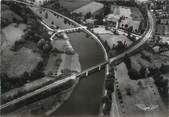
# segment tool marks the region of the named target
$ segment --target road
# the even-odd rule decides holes
[[[149,28],[148,30],[141,40],[136,44],[124,52],[117,56],[109,59],[109,63],[111,63],[115,61],[124,57],[125,55],[130,53],[134,51],[144,44],[152,35],[152,34],[154,31],[154,20],[151,12],[149,10],[148,12],[149,24]],[[32,96],[32,95],[36,95],[52,87],[55,87],[56,86],[64,83],[71,79],[72,79],[72,77],[68,78],[66,78],[62,80],[55,82],[49,85],[34,91],[25,95],[21,97],[11,101],[5,104],[0,106],[0,110],[14,104],[18,102],[26,99]],[[84,28],[83,29],[84,31],[91,35],[92,35],[92,36],[99,44],[102,48],[105,54],[106,61],[107,59],[108,61],[108,56],[106,51],[104,47],[98,38],[92,33],[88,30]],[[53,12],[64,18],[68,19],[71,22],[81,27],[84,27],[71,19],[66,17],[50,9],[44,8],[41,9],[44,9],[50,12]],[[31,6],[29,5],[41,8],[42,7],[36,6],[37,5],[33,5],[25,2],[23,2],[16,0],[12,0],[14,1],[25,4]],[[118,109],[118,105],[115,103],[114,104],[117,109]],[[115,97],[116,94],[114,94],[114,98],[115,100],[114,102],[116,102],[116,97],[115,99],[116,95]],[[44,26],[47,26],[49,30],[50,28],[50,27],[46,25]]]

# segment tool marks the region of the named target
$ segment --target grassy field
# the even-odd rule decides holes
[[[111,13],[118,16],[124,16],[129,18],[130,19],[135,20],[139,20],[143,19],[143,17],[141,13],[138,8],[132,7],[126,7],[122,6],[112,5],[111,8]]]
[[[125,36],[123,35],[118,35],[112,34],[114,33],[108,30],[104,30],[106,29],[103,27],[97,27],[99,28],[95,28],[93,29],[95,33],[99,34],[100,38],[101,36],[102,41],[105,41],[103,42],[107,41],[110,48],[111,48],[116,45],[117,45],[118,41],[120,41],[127,44],[127,46],[130,46],[132,43],[132,41]]]
[[[121,105],[119,105],[122,111],[123,110],[125,112],[125,116],[128,117],[142,117],[146,115],[149,117],[165,117],[166,115],[164,114],[166,111],[165,107],[159,95],[158,90],[154,83],[153,79],[151,77],[146,79],[136,80],[131,80],[129,76],[128,75],[128,71],[126,65],[123,63],[121,63],[121,64],[117,66],[115,72],[115,76],[117,79],[117,85],[119,85],[119,89],[122,95],[122,101]],[[156,109],[150,112],[149,111],[145,112],[136,106],[136,104],[145,104],[149,106],[152,104],[155,105],[159,105],[159,108]],[[128,93],[129,91],[130,93],[130,94]],[[119,101],[121,100],[120,98]],[[125,106],[120,106],[123,105]]]
[[[112,35],[108,34],[104,34],[100,35],[100,36],[103,41],[107,41],[110,48],[114,47],[113,46],[113,45],[117,45],[118,43],[118,41],[120,41],[127,44],[127,46],[130,46],[132,43],[133,42],[126,37],[127,36],[120,35],[116,35],[110,34]]]
[[[1,37],[1,43],[2,41],[1,46],[2,44],[1,49],[8,47],[6,46],[11,47],[16,43],[14,42],[21,40],[23,35],[24,35],[24,29],[26,29],[27,25],[25,24],[19,24],[13,23],[11,24],[6,27],[2,29],[1,35],[3,35],[2,39]]]
[[[133,29],[138,29],[141,21],[143,18],[142,14],[141,13],[138,8],[132,7],[126,7],[122,6],[112,5],[111,8],[111,13],[109,14],[112,14],[118,18],[118,20],[121,16],[125,16],[126,18],[126,19],[121,21],[120,26],[127,24],[129,25],[127,26],[133,26]]]
[[[1,36],[2,34],[1,43],[1,58],[2,62],[1,67],[1,73],[3,72],[7,72],[8,77],[21,77],[25,71],[26,72],[31,73],[36,67],[39,62],[43,60],[40,55],[41,54],[35,53],[31,50],[33,48],[26,48],[24,47],[15,52],[10,49],[15,45],[15,42],[20,40],[24,38],[21,37],[25,34],[24,30],[28,27],[27,26],[26,24],[17,24],[13,23],[2,29]]]
[[[31,51],[30,49],[26,48],[21,48],[19,51],[15,52],[14,52],[9,49],[4,49],[1,53],[1,63],[2,61],[1,68],[1,72],[7,72],[8,77],[21,77],[24,73],[25,72],[31,73],[36,67],[41,60],[42,62],[42,59],[40,55]]]
[[[83,6],[95,0],[59,0],[59,1],[61,5],[62,6],[70,11],[70,12]]]
[[[53,13],[44,11],[41,13],[41,10],[38,8],[31,7],[31,10],[40,17],[42,17],[43,21],[49,26],[51,26],[55,25],[59,27],[61,29],[73,28],[76,26],[73,25],[65,24],[63,18],[55,16]],[[48,18],[45,18],[45,15],[48,14]],[[52,22],[53,20],[54,24],[52,24]]]
[[[62,54],[61,57],[62,61],[60,65],[58,70],[58,74],[61,74],[63,70],[68,70],[76,72],[80,72],[81,70],[81,66],[79,62],[79,58],[78,54],[70,55]]]

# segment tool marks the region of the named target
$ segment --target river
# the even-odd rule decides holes
[[[100,71],[102,72],[98,72],[91,75],[86,78],[82,79],[74,90],[71,97],[52,115],[98,115],[100,107],[101,99],[101,98],[103,94],[104,80],[104,76],[105,70]],[[81,66],[82,66],[82,70],[86,70],[85,69],[100,63],[104,61],[104,54],[98,43],[93,39],[89,38],[87,38],[85,33],[81,32],[82,33],[74,33],[67,35],[70,37],[70,41],[72,45],[78,54],[79,54]]]

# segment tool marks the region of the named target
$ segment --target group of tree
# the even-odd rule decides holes
[[[12,89],[20,87],[24,85],[25,83],[30,82],[37,79],[44,77],[43,68],[43,63],[41,62],[39,62],[35,69],[30,73],[29,74],[26,70],[21,76],[15,77],[9,77],[7,73],[5,72],[4,72],[0,74],[1,78],[1,93],[4,93]]]
[[[52,50],[52,46],[50,42],[51,41],[46,41],[46,40],[42,38],[43,39],[40,39],[37,43],[37,47],[41,50],[46,54],[50,54],[48,53]]]
[[[168,73],[169,71],[169,65],[162,65],[160,69],[156,68],[155,69],[151,69],[151,73],[153,76],[155,83],[158,88],[160,95],[162,98],[165,104],[168,102],[168,85],[169,81],[167,77],[164,77],[163,73]]]
[[[92,17],[92,13],[90,12],[88,12],[84,17],[84,19],[90,19]]]
[[[110,67],[109,72],[110,73],[106,76],[105,87],[106,92],[107,90],[107,95],[102,98],[102,103],[106,104],[105,105],[105,107],[103,109],[103,114],[105,115],[109,115],[111,110],[112,100],[112,94],[114,91],[114,84],[115,86],[114,79],[115,79],[114,74],[114,68]]]

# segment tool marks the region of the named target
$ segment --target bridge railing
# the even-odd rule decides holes
[[[107,61],[103,62],[99,64],[96,65],[84,70],[80,73],[79,73],[75,76],[79,77],[85,74],[91,73],[91,72],[95,71],[96,72],[106,67],[106,66],[109,62],[110,61]],[[89,75],[84,75],[87,76]]]

